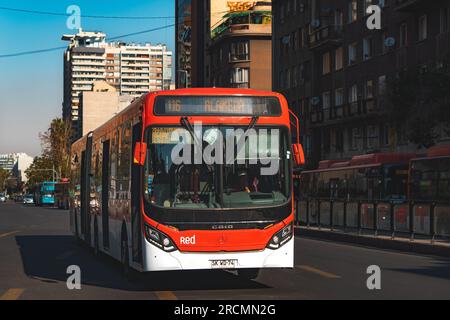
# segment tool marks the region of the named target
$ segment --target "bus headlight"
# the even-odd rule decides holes
[[[177,250],[177,248],[169,237],[160,231],[150,226],[146,225],[145,227],[145,231],[146,239],[151,243],[161,249],[167,252],[172,252],[176,250]]]
[[[277,249],[284,245],[286,243],[292,238],[293,234],[293,224],[291,223],[275,234],[271,239],[267,246],[270,249]]]

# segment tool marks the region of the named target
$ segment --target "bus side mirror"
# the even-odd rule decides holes
[[[293,155],[295,163],[298,166],[304,165],[305,164],[305,160],[304,151],[302,145],[299,143],[297,143],[292,145]]]
[[[134,164],[136,164],[142,166],[145,164],[146,152],[147,148],[147,144],[143,142],[136,142],[135,146],[134,155]]]

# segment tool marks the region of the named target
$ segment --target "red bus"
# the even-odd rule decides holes
[[[60,209],[68,210],[69,208],[69,180],[67,179],[61,179],[59,182],[55,183],[55,196],[54,194],[55,200],[55,205]]]
[[[441,145],[430,148],[427,152],[426,156],[417,158],[411,160],[410,168],[409,191],[409,198],[418,201],[425,201],[450,202],[450,145]]]
[[[367,201],[380,200],[384,201],[395,200],[405,200],[407,196],[408,174],[409,161],[416,156],[413,154],[388,153],[373,153],[375,154],[358,155],[349,160],[325,160],[320,162],[318,169],[301,172],[299,179],[300,192],[300,200],[312,199],[317,198],[327,200],[362,200]]]
[[[293,134],[299,140],[299,121],[289,110],[285,99],[281,94],[243,89],[231,89],[201,88],[149,93],[134,101],[130,106],[103,125],[74,143],[71,152],[71,191],[70,222],[72,232],[97,251],[101,251],[121,261],[126,272],[134,269],[141,272],[167,270],[212,269],[234,269],[245,278],[256,278],[259,268],[293,268],[293,198],[292,177],[293,159],[298,165],[305,161],[300,143],[291,144],[291,128],[297,127]],[[271,165],[279,166],[269,174]]]

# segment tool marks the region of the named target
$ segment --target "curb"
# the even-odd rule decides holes
[[[361,246],[406,252],[428,255],[433,255],[450,258],[450,246],[435,245],[406,240],[390,239],[379,237],[341,233],[331,231],[311,229],[295,226],[296,236],[332,241],[339,242],[356,244]]]

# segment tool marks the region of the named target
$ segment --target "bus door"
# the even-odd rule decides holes
[[[92,135],[87,137],[86,150],[82,152],[81,159],[82,157],[81,170],[81,228],[81,232],[84,236],[84,240],[88,243],[90,243],[90,215],[88,211],[90,204],[90,174],[91,168],[92,142]]]
[[[142,181],[142,166],[136,165],[133,160],[132,164],[131,177],[131,213],[132,235],[132,257],[134,262],[142,263],[142,235],[141,224],[140,201]],[[134,155],[136,142],[140,141],[142,132],[142,123],[140,122],[133,126],[132,139],[132,155]]]
[[[103,245],[105,250],[109,250],[109,187],[110,165],[110,140],[108,140],[103,142],[102,167],[102,189],[101,200],[102,208],[101,206],[102,219],[102,223]]]

